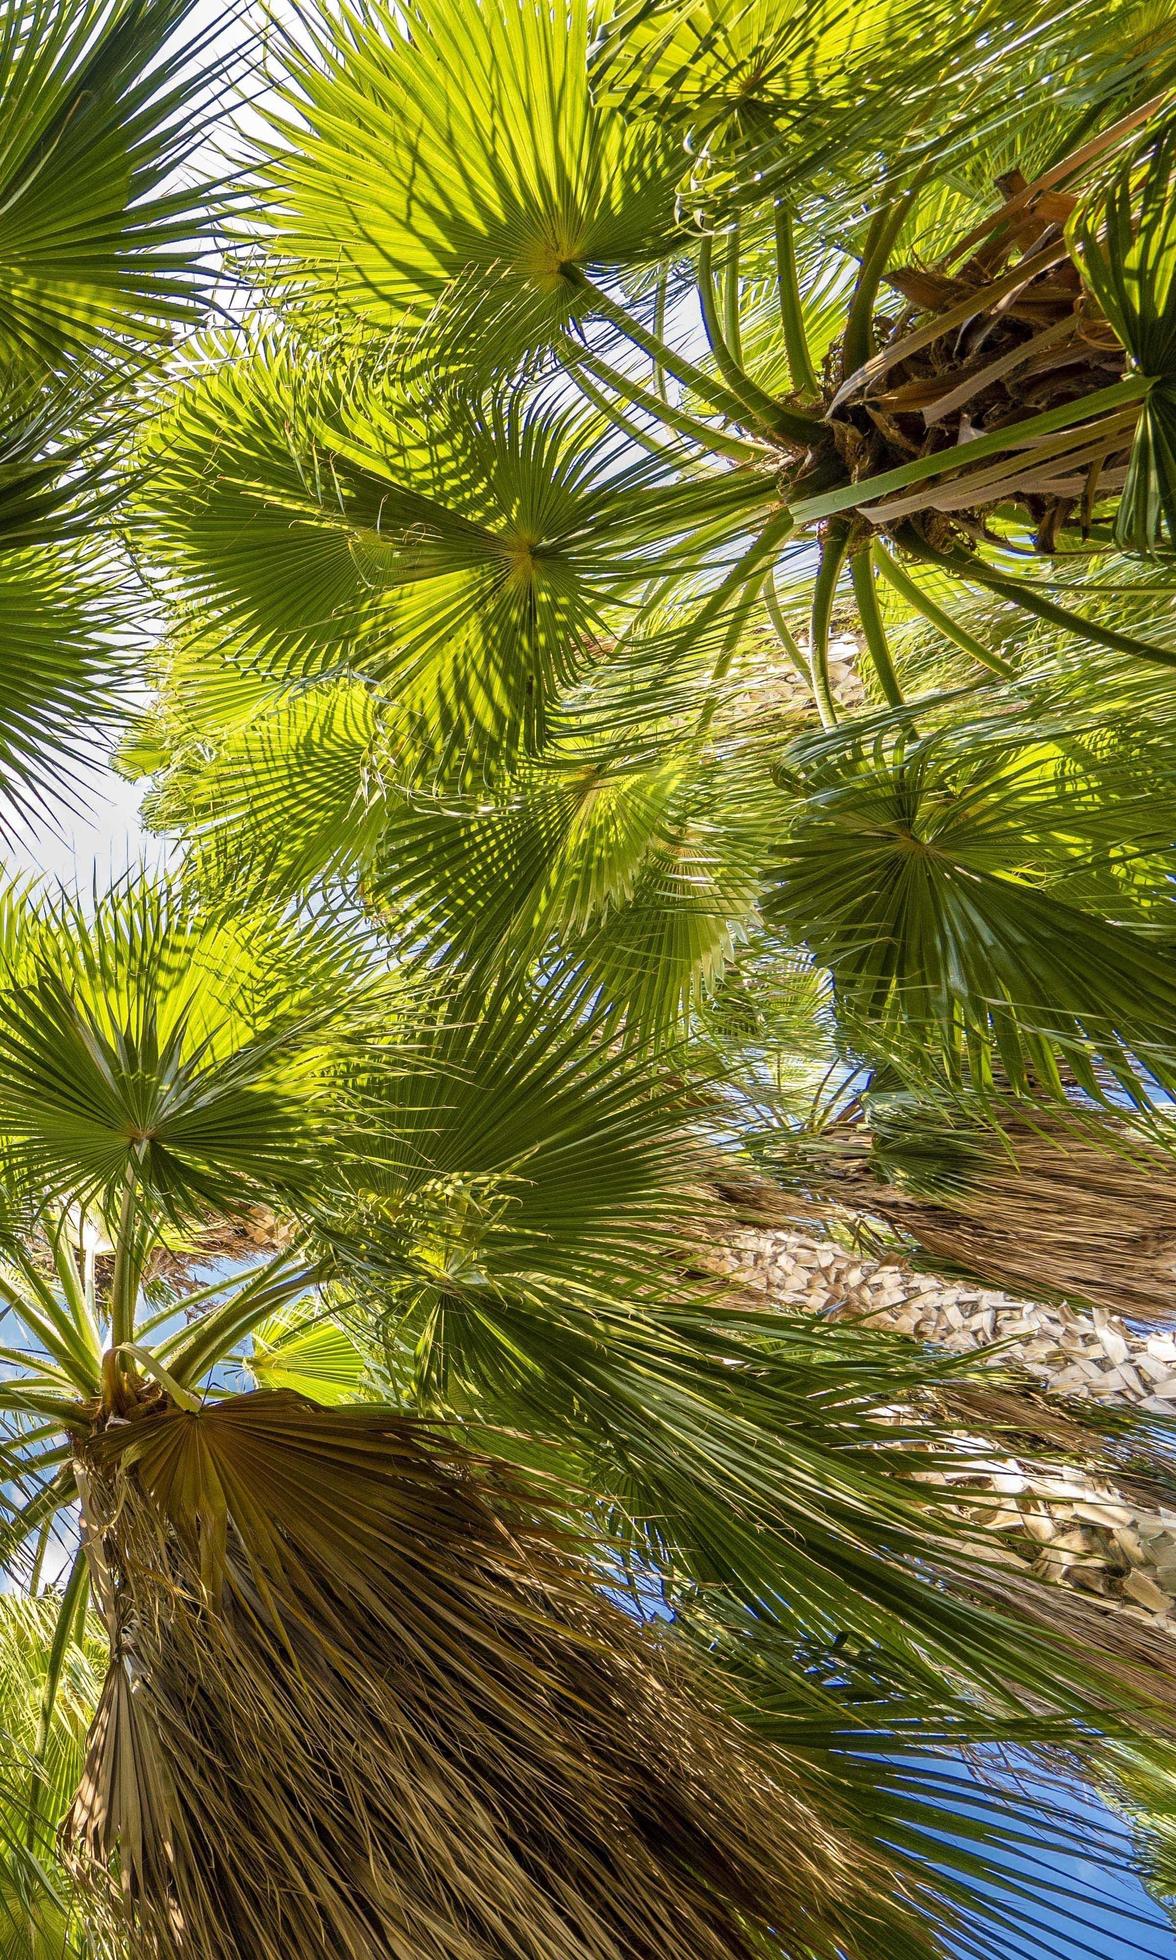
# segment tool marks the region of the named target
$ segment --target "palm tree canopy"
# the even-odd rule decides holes
[[[0,461],[0,774],[8,828],[63,789],[94,728],[124,721],[121,767],[151,782],[150,819],[178,843],[173,873],[88,897],[10,889],[0,912],[0,1195],[4,1563],[28,1594],[0,1623],[0,1716],[18,1769],[0,1794],[0,1908],[22,1953],[242,1954],[563,1955],[1010,1956],[1076,1841],[1109,1871],[1122,1840],[1074,1830],[1057,1792],[1079,1769],[1146,1813],[1173,1746],[1170,1637],[1072,1586],[1047,1588],[1001,1519],[992,1459],[1100,1477],[1156,1506],[1171,1503],[1170,1435],[1156,1409],[1092,1411],[880,1331],[780,1312],[719,1283],[706,1261],[743,1180],[871,1240],[1099,1308],[1117,1278],[1094,1192],[1124,1192],[1133,1165],[1166,1194],[1176,1059],[1172,619],[1176,16],[1165,0],[1090,10],[990,0],[962,17],[936,0],[763,3],[313,5],[225,62],[182,0],[15,0],[0,23],[0,351],[8,384]],[[1011,1794],[985,1767],[1008,1756],[1046,1779]],[[1024,1219],[1019,1248],[984,1220],[997,1199]],[[264,90],[233,125],[233,62]]]

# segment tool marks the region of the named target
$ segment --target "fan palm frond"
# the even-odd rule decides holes
[[[790,832],[766,911],[834,970],[844,1013],[859,1018],[866,1048],[918,1032],[957,1066],[966,1058],[975,1073],[998,1064],[1013,1084],[1057,1083],[1060,1057],[1092,1094],[1101,1094],[1092,1063],[1099,1059],[1131,1097],[1147,1101],[1147,1071],[1166,1083],[1173,1038],[1172,968],[1164,939],[1115,917],[1114,897],[1102,912],[1080,909],[1065,896],[1065,873],[1087,861],[1082,839],[1119,816],[1124,843],[1137,820],[1141,847],[1151,838],[1151,812],[1134,801],[1134,786],[1102,795],[1049,744],[971,741],[960,747],[945,730],[916,736],[904,722],[893,734],[864,727],[802,745],[780,776],[795,797]],[[1154,845],[1165,853],[1163,823]],[[1167,896],[1163,871],[1155,898]]]
[[[238,657],[281,673],[312,676],[344,668],[382,682],[394,698],[401,746],[419,729],[426,750],[485,751],[488,759],[541,742],[557,695],[599,660],[617,601],[631,609],[651,577],[689,570],[704,535],[708,549],[737,538],[771,487],[758,479],[726,476],[683,485],[655,461],[632,458],[594,418],[522,404],[507,406],[433,397],[424,413],[354,365],[345,388],[324,359],[298,364],[287,347],[261,345],[234,361],[222,344],[169,407],[147,444],[145,509],[189,590]]]
[[[0,157],[0,259],[6,268],[0,312],[0,344],[11,372],[34,371],[39,382],[98,349],[166,332],[170,324],[191,315],[201,282],[200,243],[209,233],[211,214],[198,192],[182,183],[182,172],[201,136],[204,118],[191,112],[193,94],[221,78],[208,31],[194,28],[192,0],[87,0],[67,8],[53,0],[17,0],[8,8],[0,50],[0,89],[7,107]]]
[[[313,995],[333,961],[336,983],[342,975],[337,948],[298,970],[288,929],[259,921],[250,926],[194,919],[174,895],[130,882],[103,900],[91,918],[69,898],[33,916],[0,984],[0,1074],[4,1082],[6,1150],[32,1191],[94,1204],[113,1219],[130,1190],[179,1212],[191,1206],[231,1209],[287,1175],[297,1183],[309,1175],[307,1108],[319,1064],[311,1032],[324,1007]]]
[[[508,347],[547,338],[577,310],[566,270],[639,264],[661,255],[674,234],[674,188],[681,162],[676,142],[593,98],[588,80],[589,9],[579,0],[553,10],[533,3],[473,13],[453,0],[426,0],[405,24],[387,6],[346,7],[338,19],[312,16],[305,48],[289,44],[275,142],[265,159],[265,192],[279,265],[299,280],[310,270],[383,328],[428,308],[461,274],[491,270],[511,296]]]

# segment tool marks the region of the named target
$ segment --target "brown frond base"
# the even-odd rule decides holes
[[[987,222],[936,268],[910,266],[890,271],[886,281],[907,304],[898,312],[875,318],[877,353],[854,378],[837,372],[829,383],[827,409],[837,452],[850,481],[860,482],[930,455],[959,451],[961,474],[943,476],[864,508],[874,528],[895,534],[912,525],[936,549],[981,536],[991,511],[1013,502],[1030,516],[1039,550],[1051,552],[1064,529],[1088,530],[1098,504],[1123,488],[1138,410],[1135,405],[1041,438],[968,470],[967,444],[1050,410],[1065,408],[1123,379],[1128,366],[1124,348],[1084,283],[1067,243],[1065,225],[1075,201],[1052,190],[1035,191],[1015,172],[999,184],[1006,200]]]
[[[777,1764],[716,1708],[667,1639],[610,1603],[598,1571],[558,1519],[555,1496],[540,1497],[513,1476],[385,1409],[319,1410],[288,1393],[256,1393],[193,1414],[158,1405],[97,1437],[82,1467],[92,1567],[111,1642],[111,1663],[67,1837],[81,1879],[141,1955],[193,1960],[572,1960],[753,1960],[769,1927],[814,1952],[838,1952],[843,1901],[871,1919],[870,1892],[883,1882],[780,1782]]]

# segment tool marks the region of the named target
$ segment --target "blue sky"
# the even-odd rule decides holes
[[[1057,1874],[1059,1888],[1075,1892],[1086,1927],[1078,1933],[1064,1904],[1034,1920],[1023,1907],[1023,1960],[1145,1960],[1176,1960],[1176,1931],[1161,1909],[1151,1900],[1131,1868],[1133,1860],[1130,1836],[1095,1798],[1066,1797],[1059,1790],[1057,1799],[1064,1802],[1080,1831],[1088,1825],[1092,1835],[1104,1840],[1109,1828],[1121,1849],[1121,1866],[1117,1871],[1078,1854],[1052,1857],[1047,1861]],[[1001,1862],[1015,1874],[1017,1861],[1010,1858]],[[999,1894],[999,1884],[993,1884],[993,1897]]]

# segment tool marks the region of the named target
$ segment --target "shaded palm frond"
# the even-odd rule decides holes
[[[1092,759],[1041,744],[975,739],[958,742],[943,729],[916,737],[904,721],[893,735],[877,724],[800,745],[779,775],[795,799],[767,913],[834,970],[840,1011],[867,1053],[896,1043],[969,1065],[978,1081],[996,1065],[1018,1089],[1031,1080],[1060,1087],[1059,1057],[1092,1095],[1103,1093],[1093,1065],[1099,1060],[1131,1098],[1147,1102],[1149,1073],[1167,1082],[1174,1031],[1174,971],[1164,938],[1122,912],[1113,890],[1100,892],[1089,910],[1070,901],[1065,875],[1113,854],[1093,833],[1120,822],[1124,842],[1137,821],[1140,858],[1156,850],[1153,891],[1161,918],[1167,899],[1164,840],[1130,785],[1082,773]]]
[[[65,1870],[57,1859],[56,1830],[68,1811],[81,1773],[87,1734],[97,1701],[105,1655],[98,1631],[77,1624],[72,1601],[57,1671],[56,1692],[47,1706],[46,1681],[64,1600],[51,1590],[33,1599],[6,1594],[0,1610],[0,1723],[4,1734],[5,1772],[0,1795],[0,1952],[6,1960],[79,1960],[90,1951]]]
[[[0,634],[8,651],[0,694],[0,780],[5,806],[0,816],[0,831],[10,837],[28,821],[54,816],[56,797],[70,803],[72,779],[91,753],[96,732],[113,727],[118,710],[118,683],[128,677],[131,618],[122,590],[125,577],[110,551],[53,542],[51,520],[38,543],[0,550]]]

